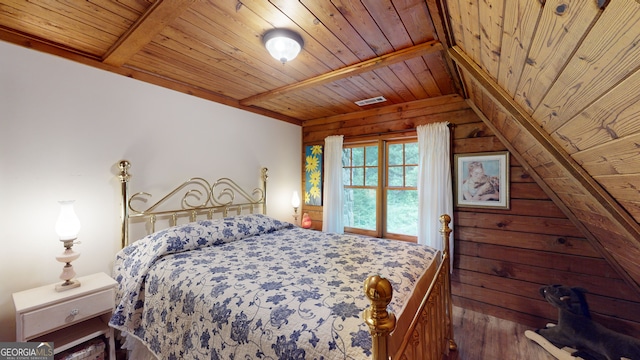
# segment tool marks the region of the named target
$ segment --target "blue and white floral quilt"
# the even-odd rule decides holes
[[[140,340],[160,359],[368,359],[371,355],[371,338],[361,315],[369,303],[363,292],[363,282],[369,275],[376,274],[389,278],[395,291],[390,308],[395,312],[401,311],[415,283],[434,258],[436,250],[416,244],[357,236],[330,234],[299,228],[263,215],[244,215],[231,218],[195,222],[166,229],[146,237],[121,250],[117,255],[114,266],[114,276],[118,282],[115,312],[110,321],[110,326],[133,335]]]

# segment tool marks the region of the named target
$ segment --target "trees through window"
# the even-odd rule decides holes
[[[345,231],[353,232],[373,236],[415,241],[417,234],[418,196],[417,192],[418,172],[418,145],[415,139],[410,140],[378,141],[369,143],[347,144],[343,146],[344,217]]]

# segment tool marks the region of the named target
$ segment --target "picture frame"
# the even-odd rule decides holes
[[[305,147],[305,183],[304,204],[314,206],[322,206],[323,194],[322,195],[323,177],[323,145],[310,145]]]
[[[458,154],[454,154],[455,190],[455,203],[457,207],[489,208],[496,209],[509,209],[510,205],[509,190],[510,186],[509,169],[509,151],[502,151],[500,152],[493,152]]]

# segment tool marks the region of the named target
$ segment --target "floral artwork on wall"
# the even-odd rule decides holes
[[[305,186],[304,203],[307,205],[313,205],[322,206],[322,176],[323,166],[322,161],[323,157],[323,149],[322,145],[312,145],[310,146],[306,146],[305,151]]]

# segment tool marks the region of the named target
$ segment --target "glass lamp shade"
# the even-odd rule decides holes
[[[291,203],[292,207],[297,208],[301,205],[300,204],[301,201],[297,191],[294,191],[292,196]]]
[[[59,202],[61,206],[60,211],[58,218],[56,222],[55,229],[61,241],[66,241],[76,239],[80,229],[80,223],[78,218],[75,212],[73,207],[74,201],[61,201]]]
[[[264,34],[263,41],[265,46],[271,56],[283,63],[283,64],[294,59],[298,55],[301,50],[303,45],[303,41],[300,35],[292,31],[285,29],[273,29]]]

